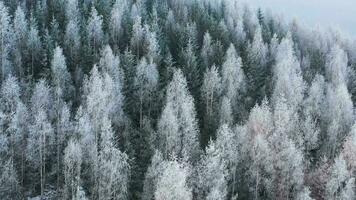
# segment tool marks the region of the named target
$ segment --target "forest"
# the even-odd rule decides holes
[[[356,100],[356,41],[337,30],[306,26],[296,20],[285,21],[283,17],[268,10],[254,9],[236,0],[0,0],[0,200],[49,200],[53,199],[76,200],[258,200],[356,200],[356,125],[354,107]]]

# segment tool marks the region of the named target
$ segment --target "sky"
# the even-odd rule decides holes
[[[295,18],[304,24],[314,27],[318,25],[324,28],[333,27],[338,29],[353,38],[356,38],[356,0],[242,0],[253,8],[261,7],[262,10],[269,9],[274,13],[283,15],[289,21]]]

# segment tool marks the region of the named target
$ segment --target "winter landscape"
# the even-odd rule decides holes
[[[356,119],[354,109],[356,101],[356,39],[330,27],[316,28],[282,16],[278,13],[234,0],[0,0],[0,200],[85,200],[290,200],[356,200]]]

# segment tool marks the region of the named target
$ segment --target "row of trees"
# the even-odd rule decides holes
[[[337,32],[306,29],[295,21],[288,23],[268,12],[254,11],[232,0],[204,0],[198,1],[166,0],[107,0],[95,1],[61,0],[57,1],[37,0],[14,1],[0,1],[0,47],[1,62],[0,123],[0,199],[22,199],[28,197],[38,197],[42,199],[153,199],[161,200],[200,199],[218,200],[229,199],[355,199],[356,153],[356,129],[354,111],[356,76],[356,44],[343,37]]]

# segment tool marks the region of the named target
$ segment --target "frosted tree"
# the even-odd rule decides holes
[[[273,81],[274,81],[273,101],[275,105],[277,100],[280,96],[284,96],[292,110],[298,109],[303,99],[303,95],[305,86],[301,72],[300,65],[295,55],[293,48],[293,43],[290,32],[286,37],[282,40],[278,48],[276,56],[276,64],[273,69],[274,77]]]
[[[343,148],[341,154],[347,163],[347,166],[353,174],[354,176],[356,173],[356,126],[355,123],[352,127],[348,137],[346,139],[343,145]]]
[[[123,23],[124,13],[127,8],[128,10],[128,2],[125,0],[116,0],[111,11],[110,22],[109,28],[110,32],[110,35],[111,39],[115,45],[118,45],[121,35],[122,37],[123,31]]]
[[[265,93],[265,81],[267,74],[267,70],[266,66],[267,60],[267,46],[265,45],[262,37],[261,28],[260,29],[259,25],[254,34],[253,42],[248,45],[247,55],[248,59],[248,64],[249,66],[248,71],[246,74],[248,78],[250,94],[252,95],[256,95],[258,99],[260,99],[264,97]]]
[[[207,67],[213,65],[214,56],[214,52],[213,43],[212,39],[208,31],[204,35],[202,48],[201,51],[201,56],[203,60],[204,67]]]
[[[64,149],[64,142],[68,137],[73,130],[73,126],[71,121],[70,120],[70,112],[69,108],[66,103],[59,105],[63,108],[57,108],[56,123],[54,129],[56,133],[56,145],[57,167],[57,186],[58,188],[60,184],[61,174],[61,169],[62,153]]]
[[[336,86],[340,84],[347,84],[348,80],[347,79],[347,73],[348,73],[347,69],[348,59],[346,53],[339,46],[335,44],[331,49],[327,57],[327,62],[325,68],[326,77],[332,84]]]
[[[10,62],[10,54],[12,42],[12,28],[10,16],[8,12],[8,8],[6,7],[2,1],[0,3],[0,35],[1,45],[0,43],[1,68],[2,80],[4,80],[11,69],[10,68],[11,63]]]
[[[330,85],[327,90],[326,99],[327,109],[324,110],[326,118],[327,126],[327,141],[328,141],[325,145],[327,155],[331,156],[331,157],[335,156],[336,151],[340,148],[340,141],[343,141],[351,126],[355,118],[353,112],[353,105],[350,94],[349,94],[347,89],[345,85],[342,84],[335,88]]]
[[[156,191],[157,184],[159,176],[160,177],[161,177],[164,169],[164,162],[162,154],[161,155],[160,151],[155,151],[155,152],[151,160],[150,166],[149,166],[145,175],[145,178],[144,183],[142,196],[143,200],[152,200],[154,196],[154,191]]]
[[[270,108],[269,107],[267,100],[264,100],[261,105],[255,105],[251,110],[247,124],[248,130],[251,136],[254,137],[257,135],[261,135],[268,136],[272,133],[273,128],[273,116]]]
[[[202,88],[201,90],[202,96],[205,101],[206,110],[206,114],[210,117],[212,117],[214,113],[213,111],[213,107],[214,105],[215,107],[218,102],[221,91],[221,78],[217,69],[215,65],[212,66],[212,67],[205,72],[203,82]]]
[[[314,199],[310,197],[311,195],[310,189],[306,187],[301,191],[299,192],[296,198],[296,200],[312,200]]]
[[[16,69],[20,79],[24,77],[24,70],[23,72],[24,67],[23,65],[25,53],[26,45],[28,30],[28,23],[23,10],[20,5],[18,6],[15,12],[14,22],[14,33],[15,47],[14,57],[15,55],[14,61],[15,59],[14,64],[16,64],[17,68]]]
[[[180,148],[179,142],[180,144],[179,137],[180,137],[179,126],[177,117],[174,112],[173,108],[171,104],[167,104],[162,112],[160,121],[158,123],[158,141],[156,141],[156,145],[161,151],[165,158],[169,157],[170,154],[176,155],[179,153],[181,146]]]
[[[78,0],[66,0],[65,7],[65,13],[67,21],[73,20],[75,21],[79,20],[78,17],[80,16],[79,5]]]
[[[149,62],[153,62],[159,64],[161,60],[160,52],[160,48],[157,33],[153,31],[151,31],[148,29],[150,28],[146,26],[145,42],[146,44],[146,56]]]
[[[236,182],[237,184],[236,175],[237,165],[239,161],[239,158],[237,146],[236,136],[229,126],[227,124],[223,124],[218,130],[217,132],[216,139],[216,144],[215,144],[217,149],[220,149],[222,158],[226,162],[226,166],[228,171],[228,180],[231,181],[232,195],[235,195],[236,190]]]
[[[158,178],[157,187],[155,194],[155,200],[164,200],[168,199],[181,200],[192,200],[192,189],[188,186],[187,182],[189,173],[188,168],[184,164],[174,160],[172,161],[166,161],[164,165],[164,169],[161,176]]]
[[[195,45],[194,40],[193,42],[191,38],[189,38],[188,42],[185,48],[182,50],[181,55],[181,62],[182,70],[187,80],[189,89],[193,96],[194,95],[198,92],[199,91],[197,91],[200,85],[199,80],[200,80],[199,67],[198,69],[197,57],[195,54]]]
[[[317,125],[317,121],[312,119],[312,117],[308,115],[302,123],[301,128],[303,135],[303,149],[307,152],[314,150],[318,147],[319,143],[320,131],[320,129]]]
[[[124,97],[122,93],[124,86],[124,73],[120,65],[120,60],[118,56],[114,55],[110,47],[111,46],[106,46],[101,53],[101,57],[99,63],[99,67],[102,73],[105,77],[106,89],[110,94],[108,98],[111,103],[110,104],[109,115],[111,120],[114,125],[120,125],[123,121],[124,116],[123,109]]]
[[[344,200],[350,200],[355,198],[354,190],[353,190],[355,182],[354,176],[353,178],[350,174],[350,173],[347,168],[345,160],[343,158],[337,157],[339,158],[336,158],[328,181],[326,185],[325,196],[325,198],[329,199]]]
[[[37,82],[33,90],[33,93],[30,100],[31,104],[29,108],[30,108],[32,113],[35,114],[40,110],[43,109],[43,110],[50,119],[52,119],[54,114],[52,108],[51,110],[53,103],[53,99],[50,86],[49,86],[45,80],[41,79],[41,80]]]
[[[20,197],[20,189],[15,168],[13,163],[14,161],[13,159],[5,160],[0,159],[0,198],[5,199],[19,199]]]
[[[128,187],[129,171],[128,156],[115,147],[113,141],[113,132],[111,127],[111,123],[105,116],[101,125],[101,137],[99,159],[98,184],[98,199],[127,199]]]
[[[30,127],[29,132],[29,136],[27,146],[27,154],[28,152],[27,158],[32,164],[35,168],[39,170],[40,177],[41,198],[44,194],[46,183],[46,175],[47,177],[46,165],[48,158],[51,154],[50,153],[50,149],[54,139],[53,133],[53,129],[48,119],[46,112],[41,107],[34,115],[34,120]]]
[[[1,90],[1,96],[0,100],[1,104],[0,108],[1,116],[0,114],[1,128],[2,132],[1,135],[6,138],[7,144],[4,148],[8,149],[7,155],[12,159],[12,163],[16,162],[17,160],[21,160],[21,163],[23,163],[23,156],[21,156],[21,152],[23,152],[23,138],[25,138],[25,132],[26,126],[25,126],[27,113],[21,100],[20,99],[21,90],[15,77],[9,75],[3,83]],[[18,121],[23,120],[25,121]]]
[[[37,22],[34,18],[35,17],[31,16],[29,30],[27,37],[27,50],[30,57],[30,69],[28,73],[29,75],[34,76],[35,70],[34,68],[37,63],[38,65],[38,58],[40,57],[42,44],[40,38]]]
[[[258,134],[253,139],[252,144],[252,148],[250,151],[250,155],[252,162],[250,166],[249,173],[251,179],[251,183],[254,199],[259,199],[261,191],[268,191],[270,188],[269,178],[273,173],[273,165],[272,163],[273,159],[271,156],[272,152],[266,139],[264,135]]]
[[[93,48],[93,52],[95,56],[97,52],[100,48],[103,43],[104,35],[102,28],[103,24],[103,20],[101,14],[100,16],[94,6],[91,8],[91,12],[87,23],[86,29],[88,36],[88,38],[89,46]]]
[[[294,197],[298,194],[296,193],[301,190],[303,185],[304,168],[303,163],[303,156],[302,152],[298,149],[292,140],[288,139],[283,139],[283,137],[280,137],[279,141],[275,141],[272,143],[273,149],[276,155],[273,157],[273,161],[275,170],[273,175],[274,183],[275,188],[274,193],[275,198],[280,199],[284,199],[290,197]]]
[[[300,150],[303,146],[303,133],[300,129],[300,120],[298,114],[287,104],[289,103],[285,97],[281,96],[276,102],[274,108],[273,115],[274,129],[270,138],[270,141],[274,144],[278,144],[277,146],[284,142],[288,140],[292,140],[293,144]]]
[[[70,18],[66,26],[64,38],[64,44],[65,49],[69,56],[68,60],[69,58],[70,63],[77,63],[79,59],[78,57],[81,46],[81,39],[79,22],[74,18]]]
[[[87,159],[83,159],[83,168],[82,173],[84,177],[88,177],[85,179],[83,179],[84,184],[87,184],[89,189],[93,191],[92,196],[97,194],[96,186],[98,167],[98,140],[96,137],[96,133],[94,130],[94,128],[89,116],[88,112],[81,107],[79,107],[76,116],[75,131],[76,135],[80,138],[79,141],[81,145],[83,158],[89,158]]]
[[[152,109],[154,94],[157,89],[159,74],[155,63],[152,63],[152,59],[148,64],[145,58],[142,58],[140,62],[136,67],[136,75],[134,79],[134,84],[137,91],[136,92],[137,97],[138,95],[139,103],[139,114],[140,118],[139,122],[141,128],[142,126],[144,113],[143,112],[143,111],[145,107],[148,112],[148,117],[150,117],[150,113]]]
[[[226,199],[227,195],[227,177],[228,173],[226,167],[225,161],[222,157],[222,149],[216,148],[214,142],[210,141],[206,149],[206,154],[203,158],[201,162],[202,168],[199,177],[199,186],[205,195],[207,199],[216,199],[214,200],[222,199],[220,200]]]
[[[223,94],[230,100],[232,107],[234,111],[237,109],[237,105],[240,93],[244,90],[245,79],[245,75],[242,69],[242,62],[240,57],[238,57],[235,47],[231,44],[226,53],[225,60],[222,66],[222,84]]]
[[[61,99],[70,99],[73,89],[72,83],[71,76],[67,69],[66,59],[65,58],[63,54],[63,51],[61,47],[57,46],[54,50],[54,53],[53,58],[51,62],[51,65],[52,79],[54,83],[54,87],[56,99],[57,104],[59,105],[60,98]]]
[[[205,112],[204,119],[205,131],[213,131],[216,127],[220,119],[215,116],[219,114],[217,109],[219,106],[219,99],[221,92],[221,78],[219,73],[215,65],[213,65],[210,69],[206,69],[208,70],[204,73],[203,85],[202,83],[201,92],[202,98],[205,103]],[[208,139],[210,138],[206,138],[204,139]]]
[[[187,83],[182,73],[179,69],[174,72],[173,78],[167,88],[166,100],[166,104],[164,109],[171,109],[172,115],[177,119],[178,131],[178,143],[174,145],[177,147],[177,152],[175,152],[178,157],[188,156],[189,158],[194,160],[198,153],[199,143],[198,139],[199,135],[198,125],[196,119],[196,113],[192,96],[188,92],[187,87]],[[167,138],[164,138],[165,133],[160,132],[159,134],[162,140],[167,140]],[[164,123],[165,119],[163,114],[158,123]]]
[[[111,117],[115,113],[122,113],[121,104],[116,104],[122,102],[122,97],[120,92],[119,94],[115,87],[113,79],[107,73],[101,74],[98,70],[96,64],[91,71],[89,79],[86,79],[85,82],[86,87],[84,88],[86,109],[88,113],[93,124],[92,125],[97,138],[98,133],[99,135],[101,119],[105,116]]]
[[[325,104],[325,94],[326,86],[325,82],[324,77],[320,75],[316,75],[308,91],[308,94],[304,102],[304,107],[303,111],[304,111],[306,115],[310,116],[312,120],[321,120],[323,116],[323,109],[326,105]]]
[[[223,96],[221,101],[219,115],[219,124],[227,124],[232,125],[234,121],[233,119],[232,108],[231,102],[229,98],[225,96]]]
[[[142,53],[142,46],[144,43],[145,31],[143,25],[142,27],[142,23],[141,16],[140,18],[139,16],[135,18],[134,23],[132,27],[132,36],[130,42],[131,47],[132,51],[136,54],[136,56],[140,57]]]
[[[81,174],[82,156],[82,152],[80,144],[76,141],[72,139],[72,140],[69,141],[67,146],[64,152],[64,174],[65,186],[64,184],[65,198],[68,199],[79,199],[80,193],[81,180],[80,178]]]
[[[21,173],[19,173],[20,181],[21,185],[23,182],[25,174],[25,156],[26,152],[23,150],[27,148],[26,147],[29,118],[29,115],[28,110],[25,104],[20,101],[17,104],[15,112],[13,113],[7,130],[10,135],[11,139],[10,144],[14,145],[11,147],[13,158],[14,156],[18,157],[18,162],[17,166],[20,166]]]

